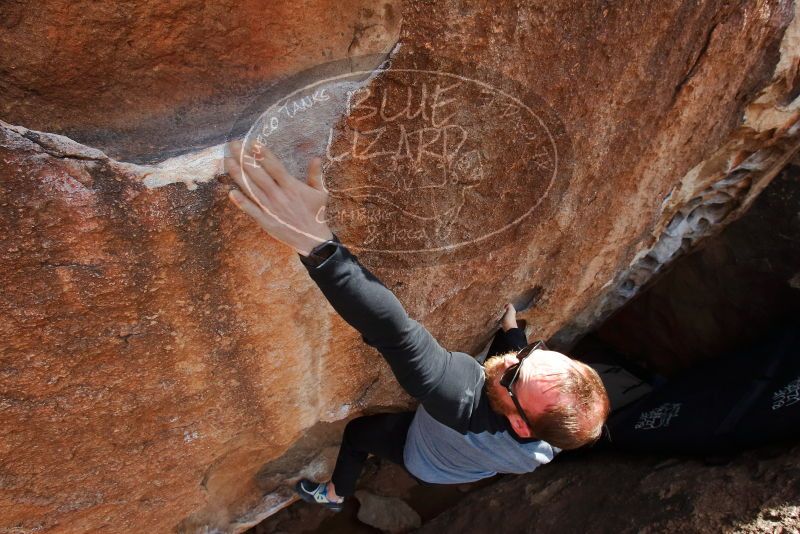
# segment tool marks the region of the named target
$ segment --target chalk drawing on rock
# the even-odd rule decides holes
[[[532,92],[513,93],[507,88],[519,86],[495,75],[475,73],[462,65],[450,65],[452,71],[397,68],[384,65],[376,70],[338,73],[328,65],[319,80],[307,72],[284,96],[263,104],[265,110],[248,130],[240,160],[243,166],[256,164],[267,147],[283,160],[294,177],[304,177],[308,160],[315,155],[323,157],[324,184],[330,195],[325,217],[336,234],[354,251],[424,261],[446,261],[502,246],[523,231],[529,231],[553,214],[573,172],[570,140],[556,114]],[[493,85],[481,80],[492,79]]]

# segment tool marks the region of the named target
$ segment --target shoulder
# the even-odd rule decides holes
[[[429,414],[441,423],[461,433],[467,432],[475,412],[478,407],[483,396],[484,373],[483,368],[473,357],[465,353],[451,352],[446,366],[442,369],[442,373],[435,388],[423,403]]]
[[[469,432],[474,434],[489,433],[493,434],[510,430],[510,426],[507,419],[503,416],[495,412],[490,406],[488,396],[485,392],[485,384],[482,384],[480,395],[476,408],[473,412],[470,422],[469,428]]]

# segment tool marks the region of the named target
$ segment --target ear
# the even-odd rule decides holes
[[[514,431],[519,437],[526,438],[532,438],[533,435],[530,429],[520,416],[516,414],[509,414],[507,417]]]

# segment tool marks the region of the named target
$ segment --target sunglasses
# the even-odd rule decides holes
[[[513,392],[512,388],[519,375],[520,368],[524,360],[536,350],[548,350],[544,341],[540,340],[532,344],[529,344],[517,353],[518,363],[512,365],[504,372],[500,380],[500,385],[506,388],[520,416],[529,428],[533,428],[530,422],[527,418],[521,406],[517,397]]]

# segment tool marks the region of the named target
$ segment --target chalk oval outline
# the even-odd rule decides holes
[[[323,79],[299,88],[286,95],[270,106],[256,119],[244,137],[245,141],[250,137],[254,129],[268,112],[280,104],[284,103],[297,93],[308,90],[322,84],[360,75],[371,77],[370,84],[379,76],[384,73],[398,73],[402,72],[417,73],[455,78],[484,87],[517,103],[536,119],[547,134],[554,153],[554,169],[546,189],[535,204],[528,209],[525,213],[500,228],[476,238],[470,240],[438,247],[412,250],[397,250],[361,247],[355,244],[347,244],[348,247],[356,251],[390,254],[415,254],[452,251],[470,244],[477,243],[504,232],[518,225],[534,211],[547,197],[557,177],[559,168],[559,159],[558,148],[550,130],[541,118],[528,106],[518,98],[485,82],[450,72],[421,69],[397,69],[389,67],[370,70],[353,71],[343,74]],[[283,225],[307,237],[321,241],[318,237],[305,232],[286,222],[274,214],[252,195],[256,200],[259,206]],[[243,165],[245,143],[243,143],[239,166]],[[245,179],[249,190],[252,194],[252,190],[249,186],[249,181]],[[324,184],[325,180],[323,175],[323,188],[328,191]]]

